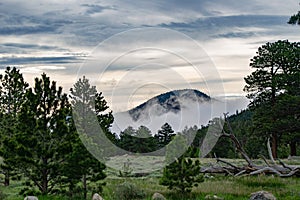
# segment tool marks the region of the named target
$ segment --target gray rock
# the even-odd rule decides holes
[[[216,195],[206,195],[205,198],[205,200],[222,200],[225,198],[219,197]]]
[[[153,200],[166,200],[166,198],[161,194],[156,192],[156,193],[153,194],[152,199]]]
[[[276,197],[272,194],[266,191],[257,191],[259,192],[252,193],[250,199],[248,200],[276,200]]]
[[[92,198],[92,200],[105,200],[97,193],[95,193]]]
[[[25,200],[37,200],[39,199],[35,196],[28,196],[23,199]]]

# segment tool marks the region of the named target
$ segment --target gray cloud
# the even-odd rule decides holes
[[[37,25],[35,26],[17,26],[15,27],[11,26],[1,27],[0,30],[0,35],[16,35],[33,34],[46,33],[48,34],[56,31],[58,27],[53,26]]]
[[[0,35],[17,35],[38,34],[58,34],[63,32],[58,29],[60,28],[67,24],[71,24],[73,22],[72,21],[61,18],[46,18],[46,17],[30,15],[30,16],[19,14],[15,14],[9,15],[11,14],[7,13],[2,15],[0,18],[0,25],[1,23],[0,31]]]
[[[185,30],[187,29],[198,30],[208,30],[213,33],[217,31],[230,29],[236,27],[265,27],[263,28],[281,25],[285,24],[288,16],[281,16],[251,15],[235,15],[231,16],[222,16],[214,17],[200,18],[188,23],[181,23],[173,22],[166,24],[164,23],[159,26],[166,28]],[[229,37],[227,36],[233,37],[231,36],[237,37],[241,36],[243,37],[246,35],[235,35],[233,33],[228,35],[224,34],[218,36]]]
[[[189,0],[171,0],[165,1],[155,0],[151,1],[141,0],[133,2],[132,0],[105,0],[101,1],[93,0],[88,0],[83,3],[74,1],[20,1],[2,0],[0,4],[0,41],[0,66],[13,65],[37,66],[41,65],[54,65],[65,66],[59,72],[61,77],[67,74],[76,74],[73,66],[82,62],[85,55],[93,51],[95,46],[115,34],[135,28],[158,27],[176,30],[189,36],[205,47],[207,52],[217,63],[221,73],[226,74],[222,76],[224,84],[228,84],[226,91],[233,91],[232,87],[241,87],[234,83],[239,82],[239,78],[248,73],[248,59],[254,55],[257,47],[266,42],[281,39],[299,40],[299,27],[288,26],[286,22],[291,14],[297,11],[298,7],[294,0],[280,0],[268,1],[254,0],[250,1],[222,0],[203,0],[199,1]],[[162,64],[169,64],[177,69],[184,65],[180,62],[171,62],[175,60],[159,55],[150,56],[138,59],[128,59],[121,63],[112,66],[110,70],[123,71],[129,68],[125,66],[135,66],[142,63],[154,62]],[[195,62],[199,59],[193,50],[189,48],[184,49],[182,44],[169,40],[167,36],[163,40],[155,40],[154,36],[149,36],[149,41],[156,45],[162,43],[168,48],[180,49],[180,53],[185,53],[189,55],[193,55],[191,59]],[[116,43],[113,49],[104,52],[103,57],[108,58],[122,49],[124,45],[132,45],[135,41],[123,41]],[[170,79],[166,80],[179,88],[183,85]],[[145,68],[143,73],[139,79],[145,79],[149,73]],[[85,71],[92,73],[98,70],[91,67]],[[231,71],[237,72],[237,68],[242,70],[237,74],[227,72]],[[210,79],[213,83],[219,80]],[[111,89],[107,87],[100,90],[106,90]],[[234,89],[238,93],[242,89]],[[199,65],[206,65],[200,61]],[[134,87],[134,85],[127,85],[127,87]],[[187,77],[191,77],[187,71]],[[67,81],[62,78],[62,82]]]
[[[92,15],[92,14],[104,12],[102,11],[106,10],[114,10],[116,9],[110,6],[104,6],[93,4],[81,4],[81,6],[86,7],[87,7],[86,14]]]
[[[233,38],[247,38],[252,37],[256,35],[256,33],[252,32],[228,32],[230,33],[220,34],[219,33],[218,37]]]
[[[39,63],[40,64],[61,64],[76,63],[81,62],[83,61],[76,57],[65,56],[51,57],[19,57],[12,56],[8,57],[4,57],[0,59],[0,65],[18,65],[35,64]]]
[[[33,44],[17,43],[2,43],[4,44],[0,44],[1,47],[2,45],[2,48],[18,48],[28,50],[32,49],[37,50],[53,50],[66,51],[70,51],[67,49],[55,46],[41,45]]]

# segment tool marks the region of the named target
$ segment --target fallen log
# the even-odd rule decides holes
[[[247,174],[248,175],[255,175],[262,174],[271,175],[271,174],[280,176],[281,177],[288,177],[295,176],[300,177],[300,167],[295,167],[290,170],[279,166],[270,166],[272,167],[266,166],[258,166],[254,167],[244,166],[240,167],[224,166],[211,166],[207,167],[202,167],[200,172],[203,173],[216,173],[229,175],[238,176]]]
[[[270,143],[269,138],[267,146],[269,151],[269,154],[272,164],[269,163],[266,158],[262,156],[262,158],[267,165],[257,165],[252,161],[243,148],[241,144],[234,134],[226,114],[224,114],[225,123],[227,124],[230,133],[226,133],[222,127],[222,133],[221,137],[226,137],[231,139],[235,145],[236,148],[241,154],[247,163],[247,165],[239,166],[229,162],[216,157],[216,163],[210,166],[201,168],[201,173],[219,173],[236,176],[245,175],[269,174],[276,175],[283,178],[295,176],[300,177],[300,166],[290,165],[285,164],[283,161],[279,160],[279,164],[276,164],[276,162],[272,156],[270,152]],[[225,166],[221,166],[220,163],[227,165]]]

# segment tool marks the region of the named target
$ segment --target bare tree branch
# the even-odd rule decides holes
[[[276,163],[272,154],[272,152],[270,142],[270,138],[268,138],[267,143],[267,148],[269,156],[273,164],[276,165]]]
[[[277,165],[271,153],[270,141],[268,138],[267,145],[268,151],[272,164],[272,166],[265,157],[261,155],[260,157],[262,158],[266,165],[267,166],[261,166],[257,165],[252,161],[244,150],[241,144],[234,134],[231,126],[226,113],[224,115],[225,121],[228,127],[230,133],[226,133],[221,124],[219,128],[222,128],[222,133],[221,137],[226,137],[232,140],[236,147],[237,151],[239,151],[248,164],[249,165],[243,166],[238,166],[227,161],[223,160],[219,158],[215,155],[217,163],[223,163],[228,166],[223,166],[219,165],[217,166],[201,167],[201,173],[220,173],[233,175],[235,176],[246,175],[269,174],[274,174],[284,178],[294,176],[300,177],[300,166],[289,166],[285,164],[285,163],[278,159],[278,160],[281,165]]]

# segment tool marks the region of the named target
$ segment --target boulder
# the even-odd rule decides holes
[[[95,193],[92,198],[92,200],[105,200],[97,193]]]
[[[250,199],[248,200],[276,200],[276,197],[272,194],[266,191],[257,191],[259,192],[252,193]]]
[[[23,199],[25,200],[37,200],[39,199],[35,196],[28,196]]]
[[[97,193],[95,193],[92,198],[92,200],[105,200]]]
[[[205,198],[205,200],[222,200],[225,199],[216,195],[206,195]]]
[[[156,192],[156,193],[153,194],[152,199],[153,200],[166,200],[166,198],[161,194]]]

